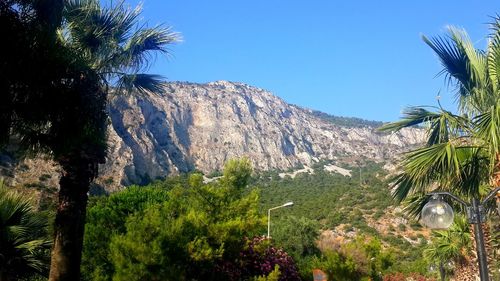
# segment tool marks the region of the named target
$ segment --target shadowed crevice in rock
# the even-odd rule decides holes
[[[125,144],[127,146],[131,148],[133,155],[132,159],[133,163],[130,163],[124,167],[126,178],[120,180],[122,184],[127,185],[132,183],[136,183],[140,184],[144,180],[145,174],[138,174],[137,170],[144,166],[144,162],[145,160],[142,153],[140,153],[141,149],[140,145],[137,142],[130,132],[125,124],[125,120],[123,113],[132,108],[122,97],[117,97],[119,98],[114,99],[112,105],[108,108],[110,108],[110,117],[112,122],[112,126],[117,134]]]
[[[151,100],[144,100],[140,102],[142,113],[145,117],[145,123],[146,129],[152,134],[151,141],[154,145],[154,156],[157,160],[156,162],[162,167],[168,169],[170,163],[176,167],[178,171],[182,173],[194,170],[193,162],[187,153],[191,144],[189,133],[189,128],[192,124],[193,119],[190,109],[180,111],[177,107],[173,116],[169,119],[166,113],[160,109],[154,106]],[[165,174],[159,177],[165,177]],[[174,135],[176,140],[171,136]]]
[[[291,141],[290,141],[288,137],[286,137],[282,139],[282,141],[281,148],[285,156],[295,155],[295,147]]]

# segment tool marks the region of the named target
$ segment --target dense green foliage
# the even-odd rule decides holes
[[[467,264],[471,258],[469,254],[471,251],[472,242],[469,230],[469,225],[465,217],[461,216],[457,216],[449,229],[445,230],[434,231],[433,239],[429,245],[427,245],[424,251],[424,257],[432,263],[433,263],[434,267],[439,268],[441,276],[444,278],[447,272],[453,271],[453,268],[449,268],[448,264],[454,263],[460,265]]]
[[[353,117],[347,117],[337,116],[322,112],[313,110],[312,113],[315,116],[332,123],[340,126],[349,127],[368,127],[377,128],[383,125],[383,122],[379,121],[366,120],[364,119]]]
[[[383,250],[380,240],[363,236],[359,236],[352,241],[345,244],[339,244],[335,250],[328,250],[323,254],[321,258],[315,260],[314,265],[319,268],[323,269],[332,280],[340,281],[363,280],[382,280],[382,273],[386,272],[394,262],[394,258],[390,251]]]
[[[87,222],[85,231],[83,252],[82,259],[82,272],[86,280],[95,280],[106,279],[106,276],[112,276],[113,272],[113,266],[111,261],[109,245],[113,236],[126,232],[125,224],[127,217],[132,214],[144,211],[149,206],[155,204],[160,204],[168,199],[167,189],[171,186],[168,182],[161,187],[157,186],[153,187],[130,187],[124,192],[116,193],[108,197],[104,197],[92,202],[87,215]]]
[[[235,264],[246,244],[244,237],[252,237],[263,232],[265,221],[258,211],[259,196],[257,191],[243,192],[252,171],[248,159],[229,161],[224,170],[224,177],[218,182],[204,184],[201,174],[193,174],[188,177],[181,177],[154,184],[149,187],[134,187],[106,198],[100,198],[90,206],[84,247],[83,268],[85,278],[91,280],[229,280],[224,269],[227,264],[234,264],[229,268],[239,268]]]
[[[385,172],[380,165],[372,162],[368,162],[361,165],[361,171],[356,167],[344,166],[357,173],[361,172],[363,178],[361,186],[358,176],[349,177],[324,171],[322,165],[315,165],[314,174],[303,173],[299,174],[294,178],[288,177],[280,178],[277,172],[265,172],[258,175],[253,179],[253,184],[261,187],[261,212],[265,212],[270,208],[292,200],[295,204],[290,208],[281,208],[271,213],[271,234],[277,245],[281,246],[294,257],[299,267],[302,277],[306,280],[312,277],[310,273],[313,257],[318,256],[318,249],[311,243],[312,239],[319,240],[318,235],[314,239],[312,233],[300,229],[309,229],[316,225],[316,231],[330,229],[343,225],[344,231],[356,231],[357,235],[364,235],[378,239],[398,257],[385,272],[402,272],[406,273],[417,272],[425,274],[428,268],[428,262],[422,258],[425,240],[421,237],[415,237],[414,241],[421,240],[412,244],[398,233],[397,225],[390,227],[388,233],[381,233],[371,226],[370,223],[381,219],[393,204],[387,184],[384,180]],[[413,222],[409,225],[400,225],[399,228],[420,230],[421,226],[417,222]],[[342,257],[340,253],[336,252],[332,256]]]
[[[47,274],[48,270],[48,252],[50,248],[50,242],[47,235],[47,218],[43,213],[37,212],[33,207],[31,202],[23,196],[11,190],[7,190],[0,180],[0,280],[17,280],[28,277],[43,276]]]
[[[263,221],[257,212],[258,198],[256,192],[241,198],[235,198],[227,190],[209,185],[205,186],[193,186],[189,189],[178,187],[173,189],[169,192],[170,200],[158,206],[151,206],[142,214],[137,214],[128,218],[126,225],[127,230],[126,234],[113,237],[111,245],[111,258],[116,270],[113,280],[222,280],[213,267],[221,260],[231,260],[237,258],[242,246],[242,237],[253,235],[256,229],[263,225]]]
[[[314,169],[314,174],[300,173],[294,178],[288,177],[280,178],[277,172],[266,172],[259,175],[255,181],[255,185],[261,187],[262,207],[263,211],[291,200],[295,203],[292,208],[275,210],[278,217],[287,214],[306,218],[320,222],[321,227],[326,228],[334,227],[342,223],[354,223],[368,231],[370,231],[363,222],[364,220],[358,210],[364,210],[368,212],[375,210],[383,210],[392,204],[389,191],[381,178],[384,172],[378,164],[370,163],[363,167],[361,171],[364,176],[363,187],[359,186],[359,180],[356,176],[350,177],[324,171],[322,165]]]
[[[122,192],[92,202],[88,212],[83,261],[83,270],[87,279],[97,280],[161,279],[233,280],[268,275],[275,267],[273,253],[281,253],[278,249],[269,252],[269,247],[257,247],[249,252],[242,238],[264,233],[262,216],[268,208],[292,200],[296,204],[291,208],[275,210],[272,221],[272,243],[286,250],[296,262],[302,279],[309,280],[312,276],[311,271],[313,267],[321,267],[333,274],[354,280],[369,276],[378,277],[373,272],[388,272],[401,269],[394,265],[390,253],[404,254],[401,263],[417,256],[409,254],[416,250],[407,241],[397,237],[385,237],[369,226],[366,218],[375,217],[391,204],[386,184],[380,179],[384,174],[380,166],[374,163],[368,163],[360,169],[365,176],[361,187],[358,179],[324,171],[317,165],[314,174],[300,174],[294,179],[289,177],[281,178],[274,172],[258,174],[250,178],[252,170],[248,160],[234,160],[227,164],[221,179],[204,185],[199,174],[172,178],[143,187],[132,187]],[[317,246],[320,230],[334,227],[341,224],[347,224],[361,233],[381,239],[397,250],[383,251],[379,239],[370,237],[364,245],[361,238],[345,245],[335,245],[322,254]],[[282,265],[278,264],[281,278],[289,275]],[[256,194],[256,186],[261,186],[261,199]],[[406,272],[416,271],[410,266]],[[368,253],[370,247],[376,249]]]
[[[319,234],[319,226],[317,222],[306,218],[306,217],[286,216],[279,220],[273,226],[272,238],[274,243],[278,246],[287,250],[287,253],[291,255],[294,259],[298,260],[304,257],[317,254],[318,250],[316,245]]]

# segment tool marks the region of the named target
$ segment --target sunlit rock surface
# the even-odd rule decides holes
[[[109,151],[107,163],[100,168],[101,175],[96,182],[109,191],[135,183],[144,183],[173,174],[190,171],[196,169],[206,172],[220,170],[225,162],[231,158],[247,156],[257,170],[280,169],[286,170],[293,167],[308,166],[319,160],[329,159],[334,160],[349,157],[360,157],[377,161],[385,161],[423,140],[424,132],[420,129],[406,129],[398,133],[390,134],[378,134],[375,127],[363,126],[347,127],[338,125],[314,115],[311,110],[292,105],[265,90],[240,83],[218,81],[206,84],[179,82],[168,83],[163,94],[131,95],[115,95],[110,103]],[[41,171],[39,175],[55,173],[56,167],[51,163],[45,165],[49,172]],[[51,180],[57,179],[56,174]]]
[[[286,169],[309,164],[320,159],[332,159],[348,156],[363,156],[377,161],[389,159],[411,146],[423,140],[423,130],[408,129],[396,134],[379,134],[371,127],[341,127],[313,115],[310,110],[289,104],[266,90],[239,83],[218,81],[206,84],[184,83],[169,83],[162,95],[135,96],[121,96],[114,99],[111,105],[111,117],[113,127],[110,131],[110,155],[103,172],[125,185],[166,176],[172,173],[184,172],[196,169],[206,172],[220,169],[227,160],[236,157],[246,156],[252,161],[255,168],[260,170],[275,169]]]

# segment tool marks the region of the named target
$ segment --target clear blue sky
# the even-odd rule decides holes
[[[208,82],[218,80],[237,81],[267,89],[288,102],[336,115],[361,117],[366,119],[387,121],[399,119],[401,109],[409,105],[435,105],[435,97],[441,89],[445,106],[451,105],[453,98],[448,92],[442,77],[434,77],[442,69],[435,55],[420,39],[420,35],[442,35],[447,25],[457,25],[467,30],[477,47],[485,48],[489,17],[500,12],[500,0],[437,0],[349,1],[241,0],[213,1],[201,0],[143,0],[143,16],[149,25],[164,23],[171,26],[183,35],[183,42],[172,47],[173,56],[169,60],[159,59],[151,71],[166,76],[170,81]]]

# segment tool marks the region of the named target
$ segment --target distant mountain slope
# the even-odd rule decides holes
[[[422,131],[413,129],[405,130],[398,134],[388,135],[377,134],[374,126],[380,123],[367,122],[365,127],[359,122],[354,126],[340,126],[313,111],[289,104],[267,91],[241,83],[220,81],[206,84],[176,82],[168,84],[165,94],[144,97],[130,96],[117,97],[111,104],[111,116],[113,129],[110,135],[110,157],[103,171],[124,184],[145,181],[173,173],[189,171],[195,168],[205,172],[220,169],[229,158],[248,156],[258,170],[279,169],[286,169],[302,165],[308,165],[320,159],[333,159],[350,156],[362,156],[378,161],[390,158],[408,147],[422,141]]]
[[[379,123],[350,118],[335,117],[289,104],[266,90],[239,83],[219,81],[206,84],[179,82],[167,83],[165,94],[132,95],[116,96],[110,103],[109,153],[107,163],[101,167],[101,174],[98,183],[110,190],[134,183],[143,183],[172,174],[198,169],[204,172],[218,171],[229,158],[248,156],[257,170],[280,169],[284,170],[294,167],[311,164],[321,159],[336,160],[351,157],[362,157],[377,161],[387,160],[422,140],[423,132],[418,129],[408,129],[396,134],[384,134],[376,133],[375,128]],[[24,180],[19,178],[18,183]]]

